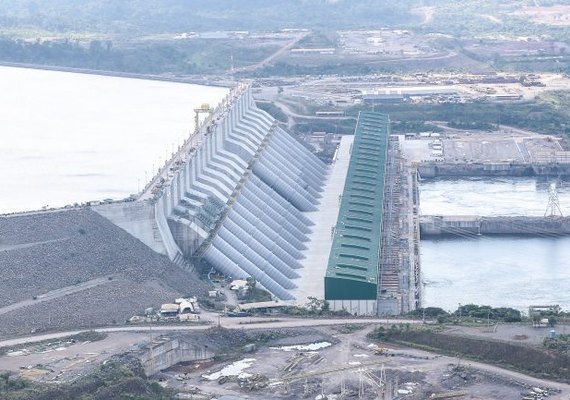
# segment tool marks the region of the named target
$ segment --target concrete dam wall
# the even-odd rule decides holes
[[[483,176],[492,177],[511,176],[518,177],[541,176],[557,176],[570,177],[570,164],[561,164],[557,163],[545,164],[519,163],[423,163],[418,166],[418,172],[422,178],[451,177],[470,177]]]
[[[235,279],[245,279],[251,276],[274,296],[283,300],[294,300],[291,291],[297,287],[294,281],[300,277],[299,271],[314,223],[305,213],[317,211],[329,167],[319,159],[287,132],[279,127],[275,119],[255,105],[250,87],[243,85],[232,91],[194,136],[190,138],[180,157],[175,155],[134,202],[99,207],[95,210],[112,221],[158,252],[165,254],[178,265],[189,270],[201,262]]]
[[[570,217],[527,217],[523,216],[509,217],[453,216],[423,216],[420,220],[420,233],[422,237],[433,236],[458,236],[493,235],[535,235],[539,236],[548,235],[566,235],[570,234]]]

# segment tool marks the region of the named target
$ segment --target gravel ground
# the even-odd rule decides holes
[[[5,337],[37,330],[75,328],[80,326],[119,323],[151,306],[156,307],[165,302],[172,302],[177,295],[203,295],[207,286],[195,276],[183,271],[164,256],[154,252],[144,244],[96,213],[88,209],[59,212],[0,218],[0,244],[6,250],[0,250],[0,307],[29,299],[55,289],[71,286],[99,277],[112,276],[112,280],[102,285],[39,304],[26,307],[0,316],[0,336]],[[34,246],[34,242],[44,242]]]
[[[485,326],[475,326],[471,327],[465,326],[461,326],[450,328],[445,332],[452,334],[479,337],[487,339],[491,339],[516,342],[514,343],[537,345],[541,346],[543,341],[548,336],[550,329],[555,329],[557,333],[563,333],[570,332],[570,326],[566,326],[558,325],[554,328],[548,327],[535,328],[529,323],[521,324],[499,324],[495,329],[494,325],[489,327]]]

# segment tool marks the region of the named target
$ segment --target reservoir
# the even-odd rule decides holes
[[[38,209],[107,198],[121,199],[137,192],[194,129],[194,108],[205,102],[215,107],[227,93],[228,89],[179,83],[6,67],[0,67],[0,167],[3,177],[0,201],[0,213]]]
[[[421,255],[424,305],[440,307],[455,312],[459,303],[511,307],[526,311],[529,305],[546,304],[558,304],[565,310],[570,310],[570,237],[552,237],[543,235],[535,237],[481,236],[473,238],[439,238],[435,240],[421,240]],[[528,215],[543,216],[548,202],[548,191],[551,181],[533,178],[491,179],[483,180],[478,178],[465,180],[426,180],[421,183],[421,214],[494,216],[499,215]],[[570,186],[564,181],[558,188],[559,201],[564,215],[570,215]]]

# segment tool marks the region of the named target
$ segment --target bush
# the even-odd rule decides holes
[[[489,306],[482,306],[471,304],[460,306],[453,314],[454,316],[467,317],[477,319],[488,319],[493,321],[514,322],[520,322],[522,318],[520,311],[512,308],[498,307],[500,308],[493,308]]]

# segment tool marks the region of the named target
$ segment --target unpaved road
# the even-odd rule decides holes
[[[124,332],[147,332],[150,330],[157,333],[168,332],[174,332],[197,331],[209,329],[212,324],[231,329],[266,329],[326,326],[348,324],[363,324],[367,325],[386,324],[422,324],[422,320],[411,320],[378,318],[356,319],[352,318],[326,319],[294,318],[284,318],[272,319],[260,317],[237,318],[221,317],[217,314],[213,313],[201,313],[202,321],[209,321],[211,324],[189,325],[145,325],[93,328],[94,331],[103,333]],[[57,339],[76,335],[86,330],[75,330],[48,334],[23,337],[0,341],[0,347],[7,347],[47,340]]]

